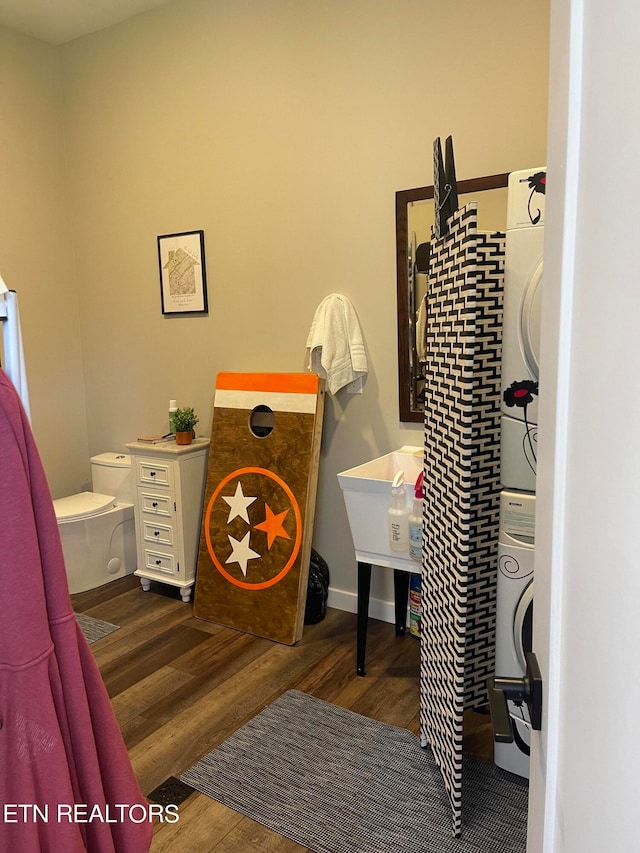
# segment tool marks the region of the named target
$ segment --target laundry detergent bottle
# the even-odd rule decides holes
[[[422,555],[423,511],[423,503],[424,495],[423,484],[424,472],[420,472],[416,481],[414,489],[414,496],[412,509],[408,519],[409,533],[409,553],[411,558],[421,563]]]
[[[391,496],[391,504],[388,510],[388,521],[389,543],[390,549],[397,552],[406,552],[409,548],[409,522],[410,508],[407,502],[407,496],[404,483],[404,471],[398,471],[392,483]]]

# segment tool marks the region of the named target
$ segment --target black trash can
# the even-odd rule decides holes
[[[327,606],[328,591],[330,580],[329,568],[326,562],[316,550],[312,547],[311,552],[307,595],[305,611],[304,624],[316,624],[325,618]]]

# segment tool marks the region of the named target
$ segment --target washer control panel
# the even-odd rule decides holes
[[[501,494],[500,503],[500,531],[502,537],[507,536],[514,540],[518,540],[527,544],[533,544],[535,540],[535,494],[513,492],[504,490]]]

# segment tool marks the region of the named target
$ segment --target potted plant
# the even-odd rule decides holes
[[[195,413],[193,408],[188,407],[186,408],[178,408],[173,414],[173,421],[176,437],[176,444],[181,445],[186,445],[190,444],[195,436],[194,426],[198,423],[199,419]]]

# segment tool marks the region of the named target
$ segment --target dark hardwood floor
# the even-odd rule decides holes
[[[148,794],[170,777],[176,777],[288,689],[297,689],[380,721],[419,732],[419,702],[418,687],[419,641],[411,635],[396,638],[393,626],[372,619],[369,626],[366,677],[355,675],[356,615],[330,609],[322,622],[305,628],[302,640],[291,648],[192,617],[192,605],[181,602],[177,588],[155,583],[146,594],[135,577],[129,576],[93,591],[71,596],[75,610],[119,625],[120,629],[90,646],[103,677],[143,793]],[[305,849],[196,792],[179,806],[179,822],[156,824],[152,852],[287,853]],[[465,751],[491,762],[493,748],[489,715],[468,712],[465,717]]]

